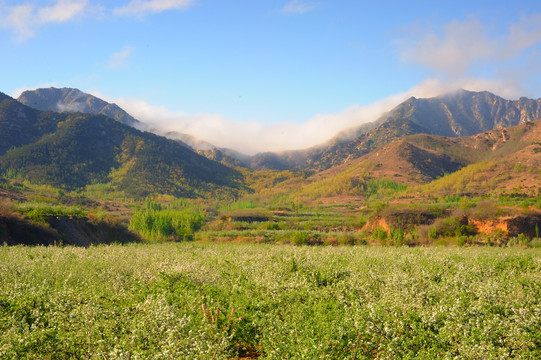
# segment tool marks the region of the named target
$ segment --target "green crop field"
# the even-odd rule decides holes
[[[479,359],[541,359],[541,250],[517,248],[374,247],[364,246],[322,247],[285,245],[183,242],[75,247],[0,247],[0,359],[221,359],[242,358],[295,359],[434,359],[438,358]]]

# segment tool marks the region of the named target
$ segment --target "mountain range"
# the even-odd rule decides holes
[[[0,174],[7,176],[21,176],[35,183],[43,183],[73,189],[100,184],[116,191],[123,191],[134,196],[145,196],[151,193],[160,193],[186,197],[206,197],[210,194],[234,194],[243,186],[241,174],[236,170],[205,158],[175,141],[139,130],[104,115],[86,114],[79,112],[66,112],[62,113],[33,109],[4,94],[0,94]]]
[[[161,192],[190,197],[204,196],[217,193],[232,194],[247,188],[240,167],[256,170],[280,170],[295,169],[318,175],[308,181],[331,181],[334,175],[368,170],[372,176],[411,185],[428,183],[447,174],[453,173],[479,162],[488,162],[505,157],[528,163],[531,168],[540,162],[535,143],[541,141],[538,121],[541,117],[541,99],[506,100],[488,92],[473,92],[461,90],[439,97],[424,99],[410,98],[374,121],[342,132],[326,143],[308,149],[275,153],[264,153],[248,156],[229,149],[220,149],[184,134],[167,134],[171,138],[184,138],[188,143],[201,145],[201,149],[194,149],[184,143],[134,129],[146,126],[117,106],[75,89],[60,89],[50,88],[24,92],[17,101],[3,94],[0,99],[0,169],[5,173],[22,174],[29,179],[73,188],[96,184],[106,184],[112,188],[134,194],[144,195],[153,192]]]
[[[324,170],[357,158],[399,137],[421,133],[451,137],[470,136],[490,130],[503,128],[541,119],[541,99],[535,100],[524,98],[515,101],[507,100],[488,92],[475,92],[461,90],[435,98],[419,99],[412,97],[371,123],[365,124],[342,132],[326,143],[302,151],[291,151],[275,154],[270,153],[254,155],[250,163],[253,168],[280,169],[291,168],[317,170]]]
[[[164,135],[189,146],[208,158],[233,166],[242,166],[254,170],[273,170],[296,169],[324,170],[361,156],[397,137],[421,133],[453,137],[474,135],[488,130],[505,128],[541,118],[541,99],[535,100],[524,98],[514,101],[504,99],[488,92],[472,92],[464,90],[458,91],[434,98],[420,99],[412,97],[399,105],[373,122],[343,131],[328,142],[303,150],[261,153],[251,156],[245,155],[231,149],[219,148],[187,134],[171,132]],[[39,110],[80,112],[105,115],[123,123],[140,128],[144,127],[143,123],[137,120],[114,104],[109,103],[76,89],[66,88],[61,89],[49,88],[23,92],[18,99],[22,103]]]

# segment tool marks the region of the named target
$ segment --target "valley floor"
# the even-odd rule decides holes
[[[81,358],[98,359],[229,359],[233,358],[310,359],[484,358],[488,359],[541,358],[541,249],[516,248],[375,247],[365,246],[324,247],[256,244],[221,244],[186,242],[176,243],[51,247],[0,246],[0,359],[48,358],[53,359]]]

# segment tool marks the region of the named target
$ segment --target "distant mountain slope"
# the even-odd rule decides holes
[[[94,96],[73,88],[55,88],[51,87],[25,91],[19,96],[18,101],[32,108],[44,111],[67,112],[79,112],[91,114],[100,114],[111,118],[129,126],[142,126],[141,122],[137,120],[115,104],[109,103]]]
[[[0,142],[7,151],[0,153],[0,174],[8,172],[17,173],[34,182],[51,184],[71,188],[100,183],[108,184],[117,190],[138,196],[145,196],[151,193],[173,194],[177,196],[194,197],[236,193],[242,185],[241,175],[237,171],[199,155],[176,142],[153,134],[142,132],[102,115],[93,115],[77,113],[60,114],[52,112],[43,112],[29,108],[8,97],[4,97],[0,104],[0,128],[13,129],[10,133],[0,132]],[[30,129],[29,134],[25,133],[24,128]]]
[[[383,117],[389,121],[407,119],[427,129],[432,134],[447,136],[468,136],[494,129],[500,129],[539,119],[541,118],[541,99],[535,100],[524,98],[515,101],[507,100],[488,92],[475,92],[460,90],[453,93],[434,98],[424,99],[411,98],[399,105]]]
[[[0,156],[11,148],[21,146],[36,141],[46,134],[51,133],[57,130],[57,123],[65,119],[67,115],[48,112],[42,112],[26,106],[4,94],[0,92]]]
[[[351,170],[348,169],[358,169],[352,176],[359,172],[363,172],[374,178],[384,178],[409,185],[426,184],[426,188],[435,188],[446,187],[450,189],[468,189],[476,185],[475,192],[486,193],[516,187],[538,191],[541,180],[541,120],[503,129],[490,131],[467,137],[446,137],[437,135],[417,134],[396,139],[378,149],[350,162],[319,173],[318,179],[326,179]]]
[[[474,135],[488,130],[505,128],[541,118],[541,99],[534,100],[523,98],[516,101],[506,100],[488,92],[473,92],[462,90],[443,96],[425,99],[410,98],[373,122],[343,131],[328,142],[308,149],[278,152],[266,152],[248,156],[229,149],[221,149],[186,134],[168,133],[164,135],[184,145],[198,150],[201,155],[229,166],[241,166],[256,170],[306,169],[312,171],[320,171],[352,161],[401,137],[421,133],[451,137]],[[75,89],[57,89],[51,88],[25,92],[19,98],[31,106],[47,109],[75,109],[87,113],[100,113],[101,109],[118,108],[119,112],[104,114],[118,119],[125,115],[133,118],[115,105],[106,103],[99,99]],[[0,150],[6,147],[0,144]]]
[[[63,113],[68,112],[79,112],[87,114],[98,114],[107,116],[124,124],[162,136],[177,141],[182,145],[192,149],[196,149],[202,155],[207,157],[212,160],[221,159],[216,161],[232,166],[248,166],[234,157],[227,157],[227,149],[218,149],[213,145],[190,135],[173,131],[164,132],[159,129],[144,123],[136,119],[115,104],[109,103],[94,96],[74,88],[52,88],[42,88],[23,92],[18,99],[21,103],[38,110],[59,112]]]
[[[423,147],[429,147],[441,154],[445,154],[467,164],[459,170],[421,186],[419,192],[432,195],[449,194],[502,194],[522,196],[541,196],[541,120],[512,127],[490,131],[472,136],[451,139],[447,138],[437,141],[429,136],[424,139],[412,137],[411,141]]]
[[[505,195],[521,197],[541,195],[541,119],[513,127],[490,131],[467,137],[446,137],[437,135],[417,134],[396,139],[367,154],[338,166],[316,173],[304,179],[297,179],[294,185],[283,183],[277,184],[267,192],[307,202],[313,201],[317,203],[350,201],[368,198],[375,193],[385,197],[386,189],[390,189],[389,195],[399,189],[405,190],[403,184],[411,186],[400,195],[407,201],[413,197],[433,197],[461,195]]]
[[[400,137],[421,133],[451,137],[470,136],[490,130],[504,128],[541,119],[541,99],[535,100],[524,98],[514,101],[504,99],[488,92],[475,92],[460,90],[443,96],[425,99],[410,98],[379,118],[374,122],[350,129],[338,135],[327,143],[305,150],[271,154],[265,153],[263,158],[273,160],[264,162],[252,162],[256,168],[262,163],[268,168],[274,168],[281,170],[287,168],[308,169],[318,171],[328,169],[360,157]],[[254,159],[262,157],[259,153]]]

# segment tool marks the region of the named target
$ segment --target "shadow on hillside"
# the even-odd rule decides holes
[[[17,214],[0,214],[0,244],[15,245],[69,245],[86,247],[92,245],[118,243],[122,244],[142,241],[140,237],[127,229],[126,225],[118,222],[85,218],[52,216],[45,218],[43,222],[38,223],[32,222],[25,218]]]

